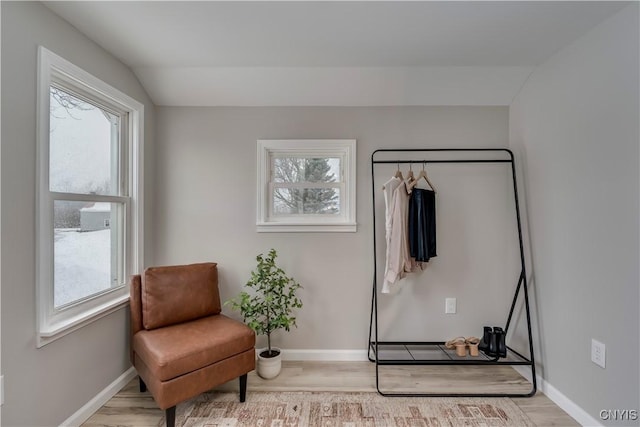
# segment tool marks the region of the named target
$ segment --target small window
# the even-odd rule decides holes
[[[127,277],[140,269],[142,258],[142,195],[141,170],[143,105],[44,48],[40,47],[39,54],[38,110],[39,118],[38,171],[38,285],[37,290],[38,312],[38,347],[44,345],[126,304],[128,297]]]
[[[355,140],[258,140],[258,174],[257,231],[262,232],[298,232],[303,231],[356,232],[355,211]]]

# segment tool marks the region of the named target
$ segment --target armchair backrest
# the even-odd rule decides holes
[[[219,296],[217,267],[217,263],[202,263],[179,266],[155,267],[147,268],[141,276],[133,276],[131,286],[131,317],[132,334],[143,328],[149,330],[197,319],[203,317],[221,313],[221,305]]]

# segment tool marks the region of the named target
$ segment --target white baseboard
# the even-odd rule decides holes
[[[539,375],[536,375],[538,390],[545,394],[547,397],[583,426],[594,427],[599,427],[603,425],[601,422],[592,417],[592,416]],[[523,366],[513,366],[513,369],[528,380],[531,381],[531,371],[529,367]]]
[[[110,384],[71,416],[60,424],[61,427],[78,427],[88,419],[111,398],[116,394],[130,381],[137,376],[135,368],[131,367]]]
[[[367,350],[339,349],[335,350],[311,349],[282,349],[282,356],[283,360],[300,361],[368,361],[368,355]]]

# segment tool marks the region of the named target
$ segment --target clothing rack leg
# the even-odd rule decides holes
[[[524,286],[523,285],[524,290],[525,308],[526,313],[527,327],[529,342],[529,347],[531,366],[531,372],[532,390],[529,396],[533,396],[537,390],[537,380],[535,367],[535,363],[533,343],[533,339],[531,323],[530,308],[527,283],[526,276],[523,280]]]
[[[524,300],[529,348],[529,357],[531,364],[531,373],[532,389],[529,396],[533,396],[537,390],[537,380],[535,370],[535,361],[533,343],[533,337],[531,324],[530,307],[528,292],[528,286],[526,276],[526,267],[523,236],[522,225],[520,212],[520,208],[515,161],[513,152],[509,149],[509,154],[511,161],[511,169],[517,225],[519,244],[521,268],[521,275],[518,286],[518,291],[522,285],[524,292]],[[505,334],[510,323],[513,310],[518,293],[516,292],[505,330]]]
[[[376,227],[376,202],[375,179],[374,160],[375,150],[371,156],[371,171],[372,193],[372,220],[373,254],[374,273],[372,283],[372,305],[371,318],[370,320],[374,322],[374,337],[375,341],[374,350],[376,382],[376,388],[380,394],[379,381],[379,357],[378,316],[377,293],[377,250]],[[370,351],[371,344],[371,339],[369,339],[368,347],[368,351]],[[370,325],[370,336],[371,334],[371,323]]]

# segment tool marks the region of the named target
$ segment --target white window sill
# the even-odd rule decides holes
[[[311,224],[297,223],[293,224],[279,223],[257,223],[256,226],[257,232],[357,232],[357,223],[326,224]]]
[[[129,301],[129,295],[123,295],[91,309],[83,312],[73,317],[55,322],[47,325],[40,328],[37,339],[37,349],[56,340],[91,323],[116,311],[126,306]]]

